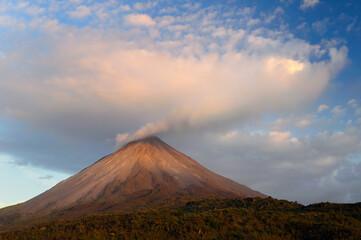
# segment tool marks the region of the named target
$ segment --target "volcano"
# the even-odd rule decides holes
[[[78,216],[99,212],[120,210],[136,206],[142,206],[162,200],[186,197],[199,198],[228,198],[267,197],[265,195],[213,172],[204,167],[194,160],[165,143],[157,137],[153,136],[128,143],[113,153],[102,158],[87,168],[59,183],[47,191],[26,202],[0,210],[0,225],[5,224],[32,216],[54,216],[58,218],[65,215]]]

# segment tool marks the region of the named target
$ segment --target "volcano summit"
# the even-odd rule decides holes
[[[80,216],[92,213],[119,210],[123,210],[130,207],[143,206],[160,200],[173,199],[182,197],[205,198],[266,197],[265,195],[210,171],[191,158],[173,148],[156,137],[152,136],[128,143],[118,150],[111,154],[102,158],[92,165],[78,173],[59,183],[49,190],[26,202],[0,210],[0,226],[6,224],[33,216],[52,216],[56,218],[67,215]]]

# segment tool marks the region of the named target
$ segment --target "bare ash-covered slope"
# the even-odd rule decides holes
[[[63,209],[72,209],[82,205],[82,212],[89,212],[121,209],[131,202],[145,205],[154,201],[187,196],[198,198],[207,198],[212,197],[223,198],[246,197],[264,197],[266,196],[249,188],[217,174],[207,169],[191,158],[171,147],[155,136],[131,142],[115,152],[101,159],[89,167],[61,182],[49,190],[26,202],[13,207],[6,211],[6,215],[13,213],[21,214],[22,216],[36,214],[46,214]]]

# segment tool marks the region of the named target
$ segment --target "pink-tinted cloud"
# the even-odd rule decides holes
[[[129,25],[142,26],[151,26],[155,25],[155,21],[148,15],[144,14],[129,14],[124,17],[125,24]]]
[[[34,42],[30,45],[23,46],[20,52],[15,51],[2,60],[3,75],[10,74],[7,65],[16,59],[17,66],[24,66],[29,70],[11,72],[12,83],[7,83],[7,92],[1,93],[2,107],[10,109],[14,112],[23,112],[29,121],[39,124],[52,125],[50,119],[63,115],[81,114],[103,116],[100,112],[111,112],[114,108],[120,115],[135,114],[146,123],[133,132],[119,132],[129,134],[129,138],[137,138],[156,133],[207,129],[236,124],[267,112],[282,112],[294,109],[313,101],[323,92],[331,78],[342,68],[346,61],[347,55],[347,47],[325,49],[329,56],[328,60],[309,62],[308,57],[320,51],[307,43],[293,39],[288,40],[274,39],[264,36],[247,35],[243,33],[228,31],[231,37],[225,52],[223,46],[216,47],[211,51],[206,52],[195,45],[188,46],[188,39],[180,39],[178,44],[171,45],[162,43],[156,44],[147,41],[131,42],[113,37],[110,32],[98,30],[77,30],[71,34],[63,35],[64,27],[54,32],[48,32],[48,37],[43,39],[53,53],[49,55],[41,53],[42,42]],[[236,50],[233,46],[243,39],[254,39],[242,50]],[[293,54],[302,55],[302,59],[296,59]],[[33,72],[29,78],[25,76],[27,71]],[[276,50],[267,45],[278,46]],[[293,46],[292,51],[284,51]],[[22,98],[15,98],[21,93]],[[29,61],[33,64],[22,64]],[[262,43],[262,48],[257,47]]]

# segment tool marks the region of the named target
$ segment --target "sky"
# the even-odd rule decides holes
[[[39,0],[35,1],[0,1],[0,207],[26,201],[86,167],[130,141],[150,135],[156,135],[172,146],[193,158],[211,170],[273,197],[307,204],[321,201],[340,202],[361,202],[361,54],[361,2],[357,0],[296,0],[170,1],[166,0],[146,1]]]

